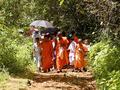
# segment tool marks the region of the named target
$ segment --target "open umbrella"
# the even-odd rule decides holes
[[[57,33],[59,30],[60,29],[54,28],[47,28],[46,30],[42,30],[41,33],[44,34],[46,33],[53,34]]]
[[[33,21],[30,25],[31,26],[40,27],[38,26],[42,27],[49,28],[54,28],[52,24],[50,22],[43,20],[35,20],[37,21]]]

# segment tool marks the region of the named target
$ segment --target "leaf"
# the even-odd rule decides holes
[[[60,7],[64,2],[64,0],[60,0]]]

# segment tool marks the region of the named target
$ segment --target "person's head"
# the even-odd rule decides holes
[[[58,32],[57,35],[61,40],[62,37],[62,33],[60,32]]]
[[[66,32],[64,30],[62,33],[62,36],[66,36]]]
[[[77,34],[75,33],[77,32],[73,31],[71,32],[72,36],[75,36]]]
[[[79,44],[82,44],[82,39],[80,39],[78,40]]]
[[[58,31],[54,32],[52,36],[56,37],[57,36],[57,32]]]
[[[40,37],[40,41],[43,41],[44,39],[44,37],[43,33]]]
[[[89,40],[87,39],[86,39],[82,42],[87,45],[89,44]]]
[[[47,32],[44,36],[44,40],[49,40],[50,36],[49,32],[48,34]]]
[[[50,34],[50,40],[52,40],[56,38],[56,35],[52,34]]]
[[[32,25],[30,27],[31,30],[35,29],[35,27],[36,26]]]
[[[35,37],[35,41],[38,42],[41,40],[37,37],[36,39]]]
[[[39,35],[39,31],[35,31],[35,35]]]

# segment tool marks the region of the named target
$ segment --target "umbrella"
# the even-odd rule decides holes
[[[50,22],[43,20],[35,20],[37,21],[33,21],[30,25],[31,26],[39,27],[39,26],[47,28],[53,28],[53,26]]]
[[[58,32],[60,30],[56,28],[47,28],[46,30],[42,30],[41,32],[42,34],[45,33],[54,34]]]

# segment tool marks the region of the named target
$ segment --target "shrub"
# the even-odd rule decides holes
[[[9,79],[9,74],[5,68],[0,68],[0,83],[8,79]]]
[[[120,73],[120,68],[119,70],[120,64],[120,47],[116,45],[111,45],[113,44],[109,42],[111,41],[107,41],[105,42],[100,42],[92,46],[89,54],[90,62],[91,65],[94,71],[95,75],[96,78],[98,82],[98,86],[100,86],[101,90],[119,90],[120,88],[120,82],[119,84],[120,78],[119,79]]]
[[[7,71],[11,73],[9,74],[19,74],[24,73],[29,70],[32,71],[34,70],[34,67],[33,62],[31,56],[31,50],[32,52],[31,47],[33,46],[31,46],[32,44],[29,38],[25,38],[25,37],[19,34],[16,28],[10,28],[12,29],[5,27],[7,26],[1,25],[0,26],[0,64],[3,64],[5,67],[6,68],[9,70]]]

